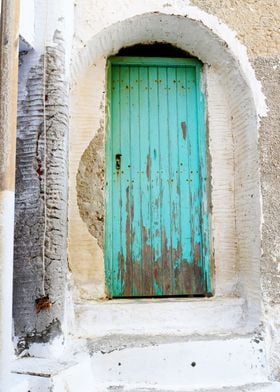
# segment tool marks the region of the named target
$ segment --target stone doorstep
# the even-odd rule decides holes
[[[264,384],[268,382],[268,372],[266,363],[264,342],[253,335],[242,337],[220,338],[205,338],[190,339],[179,337],[173,339],[161,337],[157,339],[150,337],[149,344],[145,344],[144,340],[139,339],[132,344],[133,336],[128,337],[126,342],[123,336],[118,346],[117,342],[118,336],[112,337],[112,342],[108,337],[106,344],[102,344],[102,338],[95,342],[88,342],[88,347],[92,357],[91,361],[93,376],[98,391],[109,390],[110,386],[122,386],[132,390],[152,388],[156,390],[173,390],[192,391],[207,388],[218,389],[224,387],[238,387],[239,385]]]
[[[184,299],[175,298],[158,300],[149,299],[135,300],[131,299],[125,300],[93,301],[89,304],[75,304],[75,328],[73,332],[74,336],[85,338],[103,337],[113,334],[128,334],[151,335],[169,334],[173,335],[188,335],[192,336],[196,334],[205,335],[231,335],[233,331],[244,331],[244,299],[240,298],[212,298],[200,300],[201,299]]]
[[[264,342],[257,339],[255,335],[240,337],[205,339],[199,338],[190,340],[190,337],[171,337],[127,336],[119,336],[115,335],[93,340],[87,340],[86,345],[80,345],[78,352],[84,353],[89,351],[91,357],[81,357],[77,355],[74,359],[69,354],[66,361],[32,357],[18,359],[14,363],[13,370],[14,374],[28,380],[29,388],[19,392],[43,392],[51,387],[53,392],[94,392],[117,391],[121,392],[178,391],[192,392],[221,391],[231,392],[238,391],[280,392],[280,384],[268,384]],[[78,347],[78,343],[74,341],[73,347]]]

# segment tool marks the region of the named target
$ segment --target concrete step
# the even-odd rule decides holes
[[[44,392],[50,390],[54,392],[103,392],[107,391],[128,392],[229,392],[241,391],[280,392],[280,384],[268,382],[268,370],[266,364],[264,341],[259,335],[223,337],[214,337],[167,336],[127,335],[112,335],[96,339],[84,340],[73,340],[70,351],[63,355],[67,360],[54,360],[33,357],[18,359],[14,364],[13,370],[14,374],[28,382],[28,386],[18,392]],[[73,351],[87,354],[79,355],[73,355]]]
[[[230,387],[237,387],[241,385],[264,384],[268,383],[268,373],[266,365],[264,342],[254,336],[208,339],[192,339],[184,337],[145,337],[141,339],[134,336],[128,337],[115,336],[110,338],[98,340],[88,344],[92,356],[91,365],[96,391],[119,390],[144,390],[154,389],[160,391],[193,391],[202,389]]]
[[[101,301],[94,301],[89,304],[79,304],[75,305],[75,330],[73,330],[73,334],[78,337],[89,338],[101,337],[112,334],[142,334],[153,335],[168,334],[190,336],[197,334],[204,335],[209,334],[210,330],[212,335],[231,335],[233,330],[237,332],[243,333],[244,327],[244,299],[240,298],[210,298],[202,300],[198,298],[187,299],[185,298],[161,299],[137,299]]]

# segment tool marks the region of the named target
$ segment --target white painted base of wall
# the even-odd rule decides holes
[[[29,384],[26,376],[14,374],[11,374],[8,380],[8,385],[7,390],[10,392],[24,392],[28,391]]]
[[[19,359],[14,362],[13,371],[17,373],[12,375],[10,392],[103,392],[107,391],[130,392],[174,392],[178,391],[209,392],[254,392],[280,392],[280,384],[267,382],[264,354],[262,341],[256,342],[254,337],[223,340],[191,341],[155,344],[143,347],[131,347],[95,352],[91,358],[79,358],[75,364],[71,361],[65,362],[33,357]]]
[[[85,389],[75,389],[57,385],[55,380],[47,378],[42,379],[41,377],[29,376],[22,375],[22,383],[10,387],[9,392],[44,392],[48,391],[63,392],[106,392],[104,391],[113,392],[180,392],[173,389],[168,391],[166,390],[160,390],[154,388],[150,389],[144,388],[146,389],[130,389],[119,387],[110,387],[107,389],[98,390],[93,386],[88,385]],[[243,385],[236,387],[223,388],[215,389],[205,389],[193,390],[193,392],[279,392],[280,388],[280,383],[262,383],[258,384]]]

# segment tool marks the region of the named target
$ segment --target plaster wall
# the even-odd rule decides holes
[[[77,290],[77,298],[88,299],[103,297],[105,292],[104,283],[104,265],[101,244],[97,242],[97,235],[93,238],[91,225],[86,223],[90,215],[94,215],[94,211],[97,206],[101,211],[104,205],[92,205],[92,201],[96,199],[96,194],[100,193],[103,184],[97,188],[95,182],[99,179],[95,174],[94,162],[103,162],[102,166],[104,167],[104,122],[105,88],[105,60],[101,58],[96,64],[92,65],[81,79],[81,83],[72,89],[71,100],[71,126],[69,146],[69,236],[68,241],[69,245],[69,265],[74,277]],[[77,192],[84,193],[83,200],[87,206],[84,210],[84,221],[81,216],[77,199]],[[102,136],[102,144],[94,150],[90,148],[91,144],[95,145],[94,141],[100,131]],[[101,234],[103,226],[101,220],[99,232]],[[80,185],[77,190],[77,181]],[[101,176],[100,181],[104,182]],[[100,198],[103,204],[103,197]],[[89,181],[84,179],[92,179]]]

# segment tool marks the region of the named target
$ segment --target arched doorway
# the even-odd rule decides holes
[[[260,315],[260,289],[259,272],[260,250],[260,228],[261,218],[257,144],[258,114],[263,114],[263,98],[253,72],[242,50],[237,50],[239,44],[228,31],[223,31],[203,15],[193,15],[190,9],[190,16],[144,13],[112,25],[96,34],[79,54],[73,65],[73,91],[84,82],[84,86],[88,85],[88,75],[92,72],[92,80],[102,84],[100,89],[105,88],[105,76],[106,58],[117,53],[121,48],[139,43],[166,42],[173,44],[199,58],[203,64],[203,85],[206,97],[206,109],[205,113],[209,131],[208,143],[211,162],[210,196],[212,207],[211,239],[215,266],[215,272],[213,282],[215,293],[212,304],[218,299],[236,298],[240,303],[240,311],[244,312],[244,317],[250,328],[258,323]],[[97,184],[93,172],[88,176],[89,156],[101,157],[98,162],[99,174],[104,171],[103,155],[105,110],[101,109],[102,125],[96,135],[98,139],[98,155],[95,151],[96,141],[92,135],[83,145],[74,140],[79,139],[79,124],[72,116],[73,137],[76,156],[82,156],[79,165],[73,164],[73,177],[78,179],[77,192],[70,193],[70,206],[78,202],[79,209],[75,218],[76,222],[81,218],[93,237],[97,239],[99,246],[93,245],[91,249],[98,249],[98,258],[79,261],[70,255],[70,265],[79,285],[86,291],[89,286],[89,268],[100,287],[104,281],[103,235],[104,207],[101,191],[98,197],[99,204],[95,205],[95,191],[90,184]],[[70,245],[75,232],[75,241],[79,241],[81,229],[75,230],[78,224],[72,224],[70,216]],[[101,289],[100,294],[86,294],[90,298],[105,296]],[[95,75],[93,67],[100,63],[100,73]],[[85,189],[92,193],[83,200]],[[100,105],[105,108],[105,97]],[[90,98],[92,87],[88,94]]]

